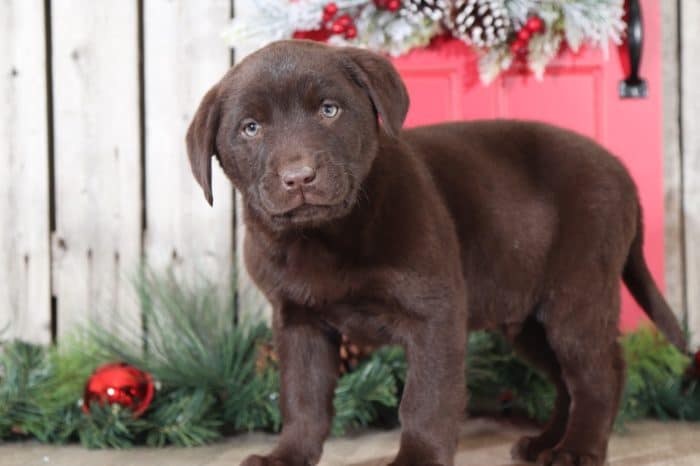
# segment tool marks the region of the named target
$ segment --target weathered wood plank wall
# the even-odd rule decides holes
[[[0,338],[19,337],[39,342],[51,341],[53,326],[60,335],[91,317],[111,326],[126,317],[139,320],[139,306],[131,282],[143,257],[156,269],[171,268],[178,276],[199,276],[216,282],[228,292],[236,265],[242,262],[233,252],[240,249],[244,232],[231,188],[214,163],[214,208],[208,207],[190,174],[183,143],[185,130],[204,92],[227,70],[232,58],[220,35],[231,14],[233,0],[194,2],[186,0],[103,0],[97,3],[89,0],[0,0],[0,127],[0,330],[10,321],[11,326]],[[700,342],[700,244],[694,239],[700,235],[700,134],[695,130],[700,121],[700,62],[694,58],[700,45],[700,4],[695,0],[663,1],[665,80],[667,283],[669,300]],[[239,308],[251,314],[269,312],[269,308],[243,271],[238,270]],[[239,60],[250,51],[236,50]]]
[[[194,275],[223,284],[230,284],[234,265],[233,257],[234,239],[234,200],[232,188],[217,163],[213,163],[213,184],[214,206],[210,208],[191,174],[185,150],[184,135],[203,94],[217,82],[230,66],[231,54],[221,37],[221,32],[230,19],[230,0],[214,0],[203,4],[186,0],[150,0],[144,3],[144,53],[145,105],[146,231],[145,252],[149,265],[158,270],[169,266],[179,275]]]
[[[184,132],[203,94],[231,65],[231,51],[220,36],[231,16],[232,0],[190,1],[60,0],[5,0],[0,3],[0,51],[2,55],[0,122],[2,126],[0,190],[0,330],[9,325],[0,338],[19,337],[39,342],[51,342],[53,330],[59,336],[92,319],[114,329],[121,322],[140,323],[140,307],[133,283],[143,257],[155,270],[169,269],[185,279],[203,278],[216,283],[223,294],[231,291],[235,265],[235,211],[233,190],[216,163],[214,177],[215,207],[210,209],[190,173],[184,146]]]
[[[62,0],[51,4],[53,60],[54,135],[56,230],[52,240],[53,263],[53,291],[57,301],[57,331],[61,335],[77,324],[93,318],[107,326],[138,315],[140,307],[130,282],[138,266],[141,249],[141,190],[138,15],[137,2],[77,0]]]

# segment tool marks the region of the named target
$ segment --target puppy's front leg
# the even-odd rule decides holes
[[[391,466],[451,466],[454,461],[458,437],[459,424],[464,414],[466,401],[465,373],[466,325],[462,319],[452,319],[440,316],[411,327],[406,338],[405,346],[409,368],[400,409],[402,429],[400,451]]]
[[[280,403],[283,420],[283,427],[277,447],[267,456],[251,456],[243,462],[241,466],[305,466],[317,464],[321,456],[323,444],[330,430],[333,413],[333,397],[339,369],[339,339],[333,331],[325,327],[315,315],[304,309],[290,305],[284,305],[275,309],[273,320],[276,348],[279,356],[281,384]]]

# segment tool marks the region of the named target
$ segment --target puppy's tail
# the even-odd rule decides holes
[[[657,286],[647,266],[643,253],[643,227],[641,211],[641,206],[638,211],[637,231],[629,252],[623,271],[623,281],[636,301],[650,318],[673,345],[677,347],[681,352],[686,352],[686,343],[684,334],[675,316]]]

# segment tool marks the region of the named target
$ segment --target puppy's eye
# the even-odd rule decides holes
[[[329,118],[333,118],[337,116],[339,112],[340,108],[336,104],[328,102],[324,102],[321,106],[320,112],[324,117]]]
[[[258,134],[260,130],[260,126],[257,122],[250,120],[246,122],[245,122],[243,126],[243,131],[242,129],[243,134],[249,137],[253,137],[257,135]]]

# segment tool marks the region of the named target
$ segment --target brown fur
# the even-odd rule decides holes
[[[503,330],[520,353],[550,377],[559,394],[552,420],[541,436],[519,440],[513,452],[516,457],[546,465],[598,466],[604,464],[608,439],[620,399],[625,371],[617,338],[621,276],[644,309],[676,345],[684,346],[681,331],[648,272],[642,253],[641,213],[634,183],[620,162],[597,144],[581,136],[543,124],[515,121],[491,121],[446,124],[401,131],[409,100],[402,82],[390,63],[375,54],[351,48],[336,49],[300,40],[275,43],[246,58],[207,93],[186,135],[193,172],[211,203],[211,156],[216,154],[225,172],[243,196],[246,226],[245,261],[252,277],[274,306],[273,326],[281,364],[281,406],[284,424],[278,447],[267,456],[251,456],[242,464],[284,466],[317,464],[331,423],[333,393],[337,375],[339,333],[359,342],[402,345],[406,350],[409,370],[400,409],[403,434],[394,466],[453,465],[458,429],[465,407],[464,367],[467,329]],[[302,170],[315,173],[301,189],[285,187],[280,174]],[[341,111],[330,119],[318,109],[327,101],[336,102]],[[254,137],[242,131],[252,117],[260,126]]]

